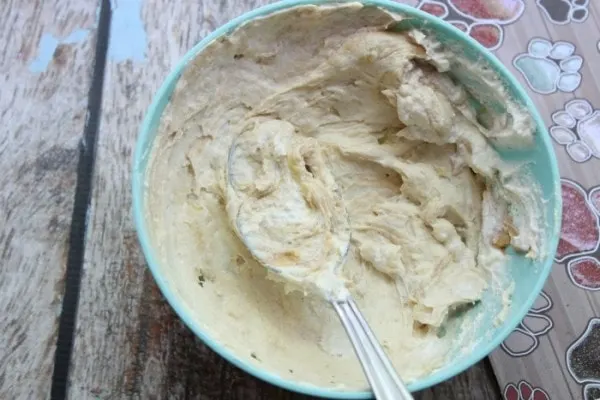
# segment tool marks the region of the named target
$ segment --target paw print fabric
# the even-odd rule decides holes
[[[564,147],[568,156],[575,162],[582,163],[593,157],[600,159],[600,111],[594,109],[587,99],[573,99],[565,104],[564,110],[560,110],[552,114],[552,120],[554,124],[550,128],[550,134],[557,144]]]
[[[583,63],[583,59],[580,55],[575,55],[575,45],[571,43],[563,41],[557,41],[555,44],[545,39],[535,38],[529,42],[527,53],[520,54],[514,59],[513,64],[517,70],[521,73],[531,89],[540,94],[550,94],[557,91],[566,92],[574,92],[580,85],[582,78],[579,72]]]
[[[563,205],[562,228],[553,270],[544,290],[518,327],[490,357],[505,400],[533,400],[600,399],[600,0],[412,0],[411,4],[448,22],[469,35],[494,53],[513,73],[528,91],[545,121],[559,162]]]

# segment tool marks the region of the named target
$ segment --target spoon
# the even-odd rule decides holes
[[[279,120],[267,120],[247,127],[234,141],[230,149],[227,165],[227,211],[234,230],[256,260],[277,277],[302,290],[310,287],[320,293],[333,305],[349,337],[376,399],[383,400],[405,400],[413,398],[400,378],[345,286],[340,271],[348,251],[351,237],[348,215],[339,190],[325,162],[316,140],[296,135],[292,124]]]

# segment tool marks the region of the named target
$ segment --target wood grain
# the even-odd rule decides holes
[[[225,2],[210,1],[173,3],[166,0],[150,0],[143,3],[142,16],[148,40],[145,63],[134,62],[108,63],[106,75],[91,210],[73,360],[71,370],[69,398],[74,399],[227,399],[262,400],[308,399],[271,386],[245,374],[222,359],[197,340],[167,305],[148,272],[135,235],[131,213],[130,178],[131,158],[139,125],[154,93],[170,69],[185,52],[209,32],[233,17],[261,5],[262,1],[241,0]],[[450,382],[418,395],[423,399],[442,399],[497,398],[495,381],[481,364]],[[164,18],[165,10],[169,10],[169,18]]]
[[[60,312],[65,268],[79,152],[78,147],[83,134],[93,56],[95,1],[48,0],[41,2],[4,0],[0,9],[0,155],[0,259],[2,271],[0,288],[0,399],[39,399],[47,397],[51,384],[58,318]],[[65,39],[81,28],[79,36]]]
[[[480,362],[461,374],[450,380],[441,383],[431,388],[415,394],[415,400],[479,400],[483,399],[488,400],[501,400],[501,394],[497,384],[496,378],[489,362],[486,360]]]

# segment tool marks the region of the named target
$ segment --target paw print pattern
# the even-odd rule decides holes
[[[574,285],[582,289],[593,291],[600,290],[600,204],[600,186],[591,189],[588,194],[578,183],[562,178],[561,183],[563,206],[562,224],[557,253],[554,260],[558,263],[566,264],[567,272]]]
[[[600,384],[596,383],[591,383],[593,384],[587,384],[584,388],[584,400],[596,400],[600,399]]]
[[[510,383],[504,388],[503,397],[504,400],[551,400],[548,394],[543,388],[533,388],[531,384],[523,380],[522,380],[517,384]]]
[[[587,18],[589,13],[588,8],[589,0],[536,0],[536,3],[546,17],[555,24],[563,25],[571,22],[575,22],[579,23],[584,22]]]
[[[586,330],[582,333],[578,339],[569,346],[566,353],[566,357],[567,369],[576,382],[583,385],[583,398],[586,400],[594,400],[599,398],[600,394],[600,318],[592,318],[588,323]]]
[[[540,94],[548,94],[555,93],[557,90],[563,92],[573,92],[579,87],[582,78],[580,72],[583,62],[582,56],[574,55],[575,47],[572,43],[561,41],[553,43],[547,40],[539,38],[533,38],[529,43],[527,53],[521,54],[516,57],[513,62],[514,67],[521,73],[531,89]]]
[[[596,258],[588,256],[584,256],[567,263],[567,270],[570,278],[575,285],[581,288],[593,291],[600,290],[600,262]]]
[[[490,50],[495,50],[503,43],[503,27],[515,21],[523,14],[524,8],[523,0],[422,0],[418,7],[422,10],[445,20],[468,34]]]
[[[589,194],[589,198],[590,204],[593,209],[596,213],[596,214],[600,216],[600,186],[592,189]]]
[[[508,337],[501,346],[504,351],[511,356],[516,357],[522,357],[532,353],[539,345],[539,337],[549,332],[553,326],[553,322],[545,313],[552,308],[552,300],[546,293],[542,291],[536,300],[533,306],[519,325]]]
[[[567,152],[572,160],[581,163],[586,161],[592,157],[600,158],[600,111],[594,110],[591,104],[586,99],[574,99],[565,104],[564,111],[557,111],[552,115],[552,119],[555,125],[550,128],[550,133],[554,140],[559,144],[565,146]]]

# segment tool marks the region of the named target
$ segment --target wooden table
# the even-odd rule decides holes
[[[58,0],[30,1],[4,0],[0,12],[0,168],[0,224],[0,257],[2,264],[0,283],[0,399],[41,399],[45,398],[96,399],[305,399],[252,378],[220,358],[195,338],[165,302],[145,266],[132,221],[130,183],[132,152],[140,123],[152,96],[167,73],[183,54],[209,32],[235,16],[268,2],[264,0],[178,0]],[[488,359],[451,380],[416,395],[421,399],[500,399],[502,391]],[[448,1],[419,5],[433,12]]]

